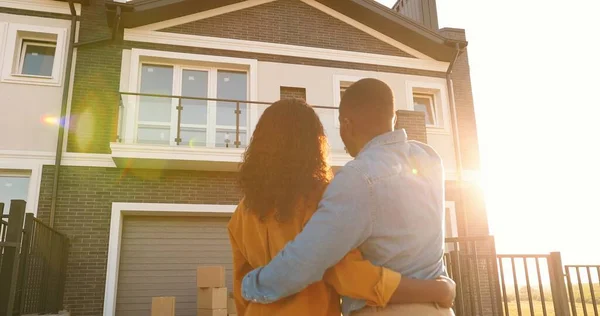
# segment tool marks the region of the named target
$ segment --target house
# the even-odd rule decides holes
[[[162,0],[104,1],[0,0],[0,109],[0,200],[27,199],[29,211],[69,237],[71,244],[64,297],[65,307],[75,315],[147,315],[152,296],[176,296],[178,316],[195,314],[194,269],[198,264],[222,264],[231,269],[226,224],[241,196],[236,186],[236,170],[257,119],[268,104],[283,97],[299,97],[316,106],[332,146],[331,163],[336,168],[350,160],[338,135],[336,107],[345,88],[360,78],[373,77],[386,81],[394,90],[400,127],[407,128],[410,137],[429,143],[442,155],[446,168],[447,236],[488,235],[488,227],[483,201],[476,183],[479,159],[465,32],[459,29],[438,29],[435,0],[400,0],[393,10],[370,0]]]

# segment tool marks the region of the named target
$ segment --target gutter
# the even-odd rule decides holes
[[[51,204],[49,224],[50,228],[54,226],[54,222],[57,198],[58,183],[59,177],[60,165],[62,158],[65,127],[64,129],[70,86],[73,54],[75,43],[75,37],[77,22],[77,16],[73,0],[69,0],[69,6],[71,13],[71,21],[70,36],[67,53],[66,68],[63,88],[63,92],[60,116],[59,125],[58,137],[55,158],[53,184],[52,189]]]
[[[53,181],[49,225],[50,227],[54,227],[57,201],[59,178],[64,145],[65,121],[68,103],[71,78],[72,68],[74,49],[88,45],[104,43],[108,43],[116,39],[119,33],[121,22],[121,8],[119,5],[117,9],[112,32],[111,37],[83,42],[75,42],[75,37],[77,30],[77,16],[73,0],[68,0],[71,13],[71,30],[67,53],[66,67],[62,99],[58,137],[55,157]]]
[[[468,221],[466,208],[464,206],[464,201],[466,201],[462,185],[463,181],[462,174],[463,167],[458,127],[457,113],[455,99],[452,76],[452,72],[455,64],[459,56],[464,52],[464,48],[457,42],[455,45],[455,53],[446,73],[446,80],[450,104],[452,132],[456,164],[456,182],[458,186],[461,202],[463,205],[463,227],[465,231],[465,235],[468,236]]]

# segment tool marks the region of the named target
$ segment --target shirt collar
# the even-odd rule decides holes
[[[407,140],[407,134],[405,129],[401,129],[382,134],[374,138],[366,144],[360,152],[361,153],[373,148],[383,145],[391,144],[395,143],[406,142]]]

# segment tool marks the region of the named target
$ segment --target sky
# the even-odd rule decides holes
[[[495,235],[498,253],[545,253],[560,250],[565,264],[600,264],[600,112],[600,22],[600,1],[596,0],[506,0],[502,1],[478,0],[437,0],[440,27],[465,28],[469,43],[468,50],[482,163],[480,185],[484,188],[491,233]],[[390,7],[396,0],[377,0]]]

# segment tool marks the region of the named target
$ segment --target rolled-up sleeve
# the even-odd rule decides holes
[[[324,276],[323,280],[332,286],[340,295],[357,299],[366,300],[366,305],[385,307],[388,303],[401,281],[401,274],[383,267],[375,266],[369,261],[364,259],[359,251],[355,249],[349,253],[338,263],[333,267],[327,270]]]
[[[367,180],[354,167],[346,166],[340,170],[325,192],[317,210],[299,235],[292,241],[266,266],[253,270],[244,277],[242,284],[242,294],[245,299],[254,302],[267,304],[299,292],[309,285],[322,279],[326,270],[340,261],[348,252],[362,244],[372,231],[371,188]]]

